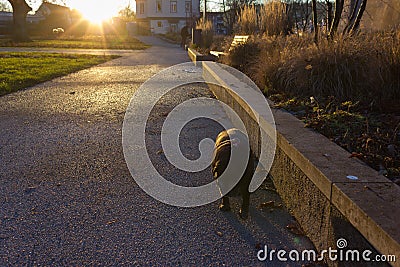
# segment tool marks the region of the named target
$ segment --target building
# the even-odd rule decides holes
[[[186,25],[190,28],[194,25],[196,21],[200,16],[200,0],[136,0],[136,16],[139,32],[143,33],[145,32],[157,34],[165,34],[169,32],[180,32],[181,28]]]
[[[227,33],[227,28],[224,21],[224,12],[207,12],[207,20],[209,20],[212,22],[214,31],[214,34],[219,35],[226,35]]]
[[[53,28],[59,28],[68,29],[72,23],[71,12],[69,7],[54,4],[46,2],[43,2],[35,13],[36,16],[45,18],[43,22],[43,27],[47,32],[51,32]]]

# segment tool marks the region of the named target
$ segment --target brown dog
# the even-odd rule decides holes
[[[241,146],[247,145],[248,141],[248,137],[240,130],[233,128],[221,132],[217,137],[215,144],[214,153],[212,164],[212,172],[215,179],[219,178],[228,166],[231,154],[231,148],[233,145],[233,149],[241,149]],[[239,215],[243,218],[247,218],[249,209],[250,194],[248,189],[254,172],[254,157],[251,149],[246,169],[236,186],[222,198],[222,202],[219,207],[221,211],[229,211],[230,209],[229,197],[241,195],[242,197],[242,206]]]

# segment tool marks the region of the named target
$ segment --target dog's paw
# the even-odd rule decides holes
[[[220,210],[223,211],[230,211],[231,209],[229,205],[224,204],[220,204],[219,207]]]
[[[250,213],[246,210],[244,210],[240,209],[239,214],[240,218],[244,219],[245,221],[248,217],[248,213]]]

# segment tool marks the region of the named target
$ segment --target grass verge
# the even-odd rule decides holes
[[[4,95],[51,79],[57,77],[66,75],[70,73],[96,65],[117,57],[115,56],[106,56],[84,55],[65,54],[45,53],[10,53],[0,53],[0,61],[2,62],[0,66],[0,95]]]
[[[56,38],[51,39],[47,38],[35,38],[30,42],[20,42],[18,43],[14,42],[10,39],[4,39],[0,40],[0,46],[7,47],[25,47],[48,48],[56,48],[79,49],[111,49],[134,50],[140,50],[144,49],[149,48],[149,46],[139,41],[138,39],[127,36],[113,35],[107,35],[105,36],[90,36],[76,37],[64,36]]]

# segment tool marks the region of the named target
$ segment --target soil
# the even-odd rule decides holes
[[[351,153],[350,157],[357,157],[363,161],[383,175],[400,186],[400,114],[387,114],[376,112],[366,111],[365,107],[360,107],[357,103],[347,102],[336,104],[334,100],[323,103],[319,103],[316,99],[312,98],[305,100],[290,97],[280,94],[276,94],[269,97],[274,102],[276,107],[282,108],[288,111],[301,120],[305,122],[305,126],[313,129],[322,134]]]

